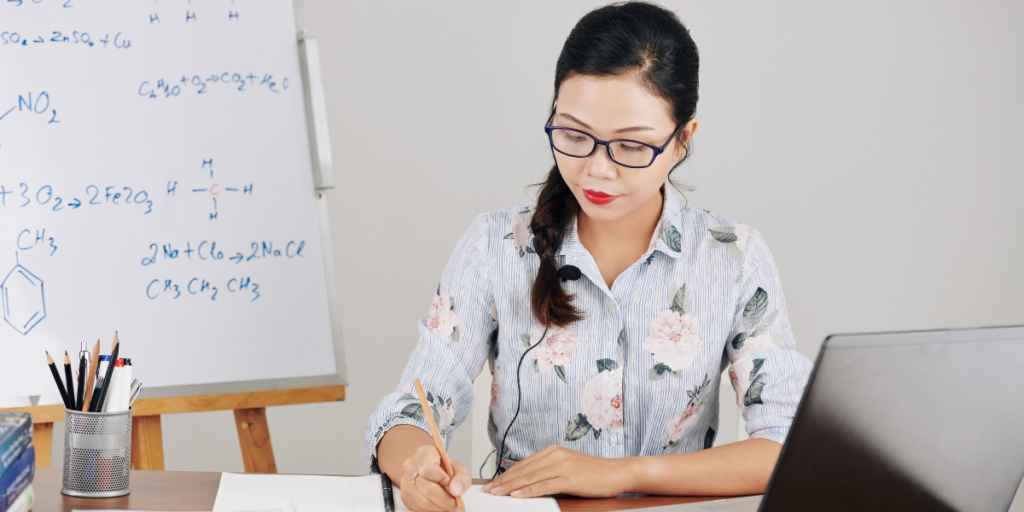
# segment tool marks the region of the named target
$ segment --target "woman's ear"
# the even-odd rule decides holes
[[[680,134],[677,139],[677,143],[673,150],[673,161],[677,162],[682,158],[685,153],[687,148],[691,142],[692,138],[698,127],[698,119],[695,117],[690,119],[684,127],[680,129]]]

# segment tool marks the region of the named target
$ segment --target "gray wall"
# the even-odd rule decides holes
[[[813,358],[827,333],[1024,323],[1024,204],[1019,195],[1024,183],[1018,146],[1024,137],[1024,58],[1024,4],[1017,2],[871,2],[668,2],[690,28],[702,55],[700,117],[693,158],[675,176],[697,187],[688,202],[761,229],[778,262],[800,351]],[[393,389],[417,338],[416,320],[426,312],[442,270],[458,237],[476,214],[529,200],[525,185],[539,180],[551,163],[541,128],[551,99],[553,68],[562,42],[579,17],[598,3],[589,1],[423,2],[368,2],[305,0],[307,27],[320,43],[338,188],[329,193],[337,282],[351,385],[344,403],[274,408],[267,412],[281,472],[364,474],[363,443],[366,420],[380,398]],[[230,412],[165,417],[164,430],[168,470],[242,470]],[[452,455],[468,462],[469,436],[465,425]]]

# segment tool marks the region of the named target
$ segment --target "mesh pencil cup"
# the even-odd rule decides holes
[[[129,484],[131,464],[131,449],[132,409],[120,412],[94,413],[65,409],[66,417],[65,425],[62,494],[79,497],[106,498],[130,494]]]

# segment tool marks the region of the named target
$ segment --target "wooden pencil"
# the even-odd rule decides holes
[[[58,387],[61,396],[66,408],[71,408],[65,388],[52,356],[46,350],[46,354],[49,367]]]
[[[73,410],[77,410],[77,405],[74,387],[74,380],[71,367],[71,362],[67,351],[65,351],[64,364],[66,383],[66,390],[68,397],[69,408]]]
[[[118,358],[119,350],[119,344],[117,332],[115,332],[114,340],[112,344],[111,359],[106,369],[102,387],[99,391],[100,394],[95,407],[91,412],[103,412],[103,407],[110,387],[112,375],[114,370],[115,364]]]
[[[96,373],[98,368],[100,346],[100,342],[98,339],[94,346],[91,358],[88,375],[86,381],[86,394],[83,401],[79,409],[81,411],[86,412],[91,403],[94,389]]]
[[[414,384],[427,422],[429,426],[437,449],[440,454],[444,468],[450,478],[454,478],[454,469],[450,460],[446,452],[433,416],[431,409],[431,405],[427,400],[427,398],[419,379],[415,379]],[[457,506],[460,511],[465,512],[465,505],[461,496],[455,497]]]

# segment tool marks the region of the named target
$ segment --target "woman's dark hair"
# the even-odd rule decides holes
[[[672,106],[672,115],[678,124],[685,124],[694,116],[698,97],[698,50],[688,31],[675,14],[657,5],[640,1],[630,1],[597,8],[580,19],[567,38],[556,64],[555,77],[555,92],[550,110],[553,115],[560,86],[565,79],[575,75],[599,76],[634,75],[653,93],[667,100]],[[561,285],[553,255],[559,250],[567,227],[578,213],[579,204],[561,176],[556,162],[542,186],[530,227],[533,237],[533,246],[540,257],[540,267],[532,289],[531,304],[535,318],[546,327],[567,325],[582,319],[584,315],[572,305],[573,296],[566,293]],[[680,129],[677,142],[686,145],[686,153],[673,170],[689,156],[690,145],[685,132]]]

